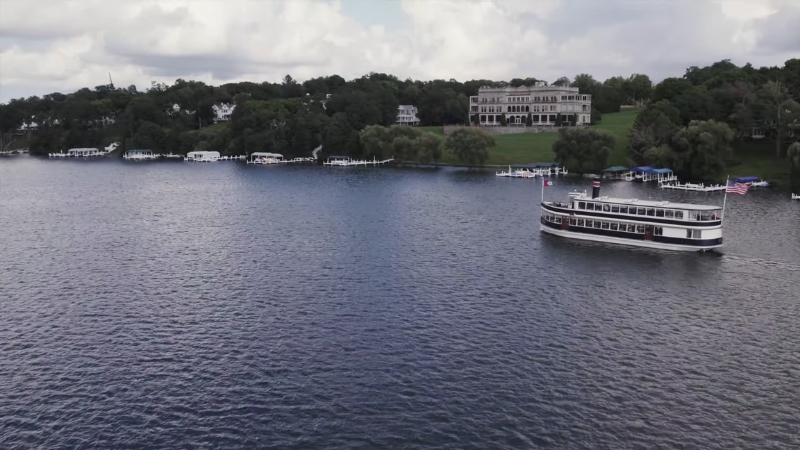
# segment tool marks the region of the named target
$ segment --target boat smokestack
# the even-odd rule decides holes
[[[595,177],[593,181],[593,185],[592,198],[595,199],[599,197],[600,195],[600,178]]]

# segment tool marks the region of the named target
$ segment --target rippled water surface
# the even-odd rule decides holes
[[[0,448],[294,448],[298,449],[447,448],[790,448],[800,443],[800,204],[784,194],[762,190],[728,200],[725,229],[726,246],[719,254],[674,254],[567,241],[538,232],[539,181],[496,178],[492,173],[449,169],[433,170],[247,166],[242,164],[128,163],[117,161],[52,161],[21,157],[0,161]],[[622,181],[603,185],[604,194],[721,204],[722,194],[664,192]],[[546,197],[563,200],[569,190],[590,188],[586,179],[558,179]]]

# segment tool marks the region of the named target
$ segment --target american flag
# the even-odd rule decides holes
[[[726,188],[726,193],[733,193],[741,195],[745,195],[748,191],[749,185],[745,183],[733,182],[733,185],[729,182]]]

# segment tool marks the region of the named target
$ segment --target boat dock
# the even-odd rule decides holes
[[[371,166],[383,165],[393,161],[395,160],[392,158],[382,160],[378,160],[374,158],[371,160],[354,160],[349,157],[345,156],[330,156],[326,162],[323,162],[323,165],[348,167],[351,166]]]
[[[687,183],[682,184],[680,183],[661,183],[658,188],[666,189],[681,190],[688,191],[705,192],[709,192],[724,191],[727,187],[719,184],[715,185],[710,185]]]

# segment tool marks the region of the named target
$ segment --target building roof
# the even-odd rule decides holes
[[[607,172],[616,173],[625,172],[629,169],[623,166],[613,166],[604,170],[603,172]]]
[[[653,169],[651,166],[639,166],[631,169],[631,172],[647,172]]]
[[[652,169],[652,173],[663,174],[670,173],[674,172],[670,169],[668,168],[661,168],[657,169]]]
[[[255,156],[274,157],[281,157],[282,159],[283,155],[282,154],[266,152],[255,152],[251,154],[251,156]]]
[[[734,182],[744,183],[753,182],[758,182],[762,180],[758,177],[754,176],[746,176],[742,177],[738,177],[733,179]]]

